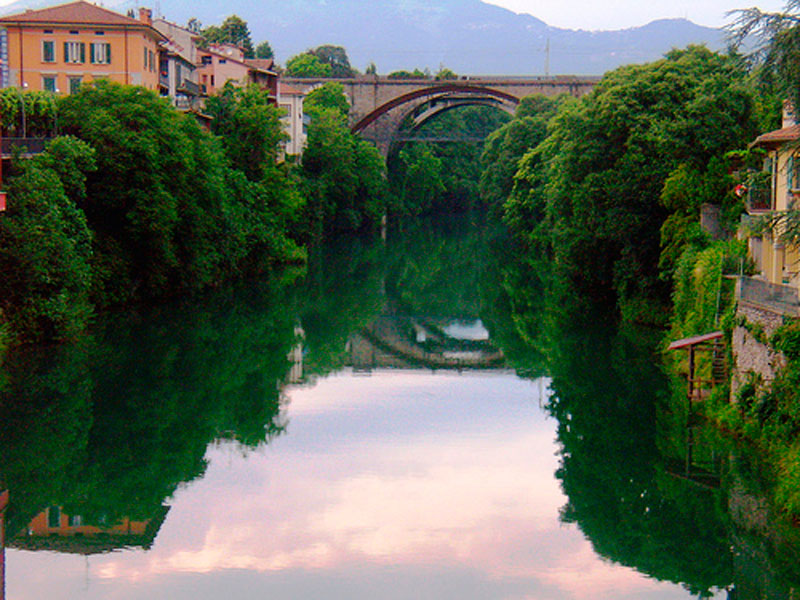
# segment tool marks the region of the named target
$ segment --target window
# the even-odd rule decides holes
[[[218,63],[221,64],[226,64],[227,62],[227,60],[225,59],[219,59]]]
[[[64,42],[64,62],[69,63],[85,63],[85,43],[81,42]]]
[[[69,33],[72,35],[79,35],[79,31],[77,30],[71,30]]]
[[[201,57],[201,64],[204,65],[211,65],[213,60],[211,56],[207,55]]]
[[[71,77],[68,79],[69,85],[69,93],[74,94],[78,92],[82,83],[82,77]]]
[[[90,62],[93,64],[111,64],[111,46],[109,43],[99,42],[93,42],[90,47]]]
[[[73,516],[69,516],[68,521],[68,525],[71,527],[81,527],[83,524],[83,520],[81,516],[79,515],[75,515]]]
[[[53,30],[51,29],[47,29],[42,32],[45,34],[53,34]]]
[[[48,63],[52,63],[56,61],[55,54],[55,42],[51,40],[44,40],[42,43],[42,61]]]
[[[48,528],[60,528],[61,515],[60,508],[54,506],[48,508],[47,513]]]
[[[93,33],[97,36],[102,36],[106,33],[103,31],[96,31]]]
[[[56,76],[42,76],[42,89],[45,91],[55,93],[56,89]]]
[[[148,68],[148,51],[145,47],[143,56],[144,64],[143,70],[147,70]]]
[[[153,51],[148,51],[149,57],[149,69],[151,72],[155,71],[155,64],[154,55]]]

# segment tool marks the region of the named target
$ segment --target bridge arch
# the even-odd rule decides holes
[[[464,96],[474,96],[476,100],[481,98],[485,100],[494,99],[510,107],[515,107],[520,103],[520,98],[506,92],[489,87],[456,83],[446,83],[431,86],[400,95],[376,108],[361,118],[352,126],[351,131],[357,134],[362,132],[379,119],[394,110],[408,104],[417,104],[429,103],[433,101],[455,95]],[[424,102],[419,101],[424,98]]]

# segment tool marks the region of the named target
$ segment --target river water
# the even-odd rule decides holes
[[[796,529],[771,512],[758,459],[705,428],[689,423],[654,351],[661,333],[616,325],[601,310],[550,298],[545,291],[548,268],[525,263],[476,220],[459,219],[390,234],[388,240],[353,240],[313,252],[307,275],[290,272],[156,309],[105,317],[81,343],[12,355],[5,369],[0,407],[0,479],[10,495],[5,520],[4,595],[11,600],[39,599],[384,598],[579,599],[790,598],[798,584]]]

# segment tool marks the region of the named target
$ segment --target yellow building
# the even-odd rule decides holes
[[[760,189],[749,189],[747,208],[752,217],[759,217],[793,209],[800,209],[800,126],[795,123],[791,112],[787,111],[784,116],[783,128],[759,136],[751,146],[766,149],[768,156],[766,166],[767,174]],[[800,287],[800,250],[793,246],[785,247],[776,234],[765,232],[749,237],[749,250],[759,272],[770,283]]]
[[[159,43],[167,39],[152,26],[150,10],[140,8],[138,20],[83,1],[79,1],[44,9],[35,10],[0,18],[0,25],[5,31],[8,61],[2,65],[4,84],[35,90],[43,90],[61,93],[74,93],[82,83],[104,78],[124,84],[140,85],[157,92],[159,83]]]

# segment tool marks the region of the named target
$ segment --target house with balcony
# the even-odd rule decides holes
[[[800,209],[800,126],[795,122],[793,110],[786,108],[781,129],[762,134],[750,146],[764,149],[767,154],[763,173],[752,176],[746,190],[746,202],[748,218],[752,221],[769,217],[793,209]],[[749,235],[748,240],[749,253],[761,278],[772,284],[785,285],[800,288],[800,248],[785,245],[780,238],[781,227],[779,223],[775,231],[765,230]]]
[[[78,1],[38,10],[30,10],[0,18],[0,39],[5,38],[8,50],[8,60],[2,64],[1,82],[3,86],[16,86],[33,90],[43,90],[62,94],[73,93],[84,83],[106,78],[123,84],[140,85],[157,92],[159,88],[160,44],[168,40],[153,26],[151,10],[139,8],[138,19],[118,13],[85,1]]]
[[[152,21],[153,27],[167,39],[160,44],[161,50],[159,65],[159,90],[162,96],[168,97],[176,108],[184,110],[194,110],[200,107],[198,101],[200,93],[197,70],[198,54],[198,43],[202,38],[199,34],[161,18],[157,18]]]
[[[233,82],[238,85],[253,83],[268,91],[273,101],[277,103],[278,89],[278,75],[273,69],[274,65],[272,59],[245,59],[243,48],[230,44],[210,44],[207,49],[198,50],[198,70],[199,82],[202,93],[208,96],[213,95],[229,81]]]

